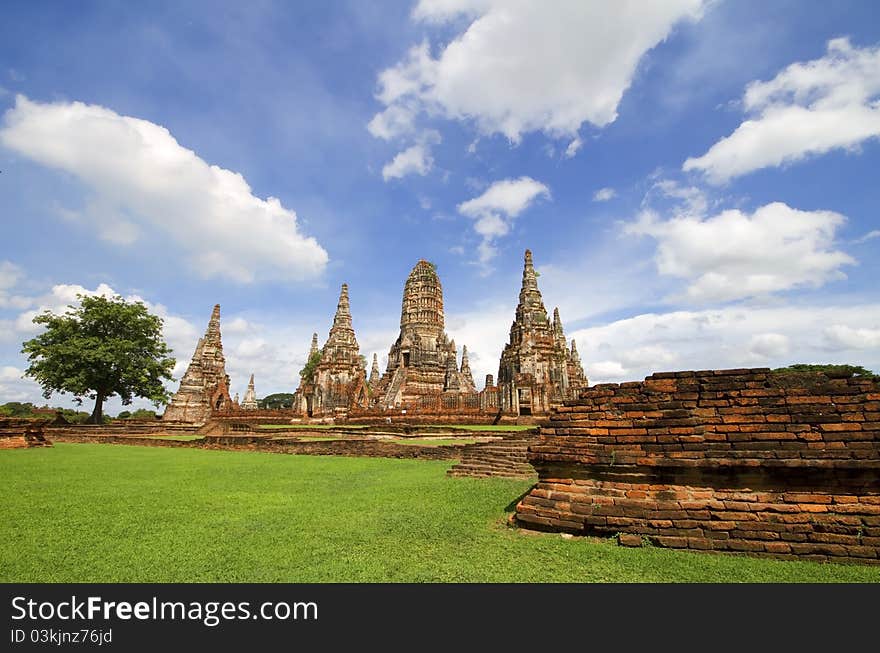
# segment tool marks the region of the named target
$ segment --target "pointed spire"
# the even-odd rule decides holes
[[[241,404],[241,407],[246,410],[254,410],[258,408],[255,391],[254,380],[254,375],[252,372],[244,398]]]
[[[476,390],[472,374],[470,369],[467,349],[467,345],[463,345],[462,354],[462,360],[460,370],[462,381],[466,389],[472,392]]]
[[[536,326],[542,328],[547,328],[553,326],[548,323],[547,312],[544,306],[542,297],[537,284],[537,275],[533,265],[531,250],[525,250],[525,261],[522,278],[522,286],[519,297],[519,303],[516,310],[516,322],[521,326]]]
[[[380,372],[378,364],[377,354],[373,353],[372,366],[369,378],[369,383],[372,385],[378,382],[380,378]]]
[[[446,374],[444,388],[447,391],[458,391],[461,386],[456,356],[454,353],[450,353],[447,357],[446,362]]]
[[[313,333],[309,353],[308,360],[310,360],[314,354],[318,353],[318,338],[317,333]]]
[[[233,403],[237,406],[241,406],[240,405],[239,393],[236,392],[233,399]]]
[[[347,283],[343,283],[341,289],[336,312],[334,319],[334,326],[340,325],[351,328],[351,317],[349,300],[348,287]]]
[[[208,325],[205,336],[206,341],[217,344],[221,341],[220,326],[220,305],[216,304],[213,309]]]
[[[528,290],[538,291],[537,284],[537,276],[533,264],[532,252],[528,249],[525,252],[521,297]]]
[[[553,323],[554,329],[557,333],[561,333],[563,330],[558,307],[555,307],[553,313]]]
[[[577,352],[576,342],[574,338],[572,338],[571,343],[571,353],[573,361],[580,362],[579,355],[578,350]]]

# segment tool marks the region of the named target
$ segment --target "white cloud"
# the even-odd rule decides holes
[[[142,232],[158,233],[184,251],[198,273],[207,278],[224,278],[244,283],[265,279],[304,280],[321,274],[329,256],[314,238],[303,236],[298,229],[296,212],[282,206],[278,199],[271,197],[265,200],[255,197],[242,175],[207,163],[190,150],[182,147],[165,128],[145,120],[120,115],[104,107],[77,102],[41,104],[18,95],[15,106],[6,113],[0,136],[0,144],[44,165],[65,171],[79,178],[94,195],[87,208],[99,236],[118,245],[134,242]]]
[[[788,337],[784,335],[776,333],[763,333],[754,335],[750,339],[748,348],[750,353],[754,355],[758,358],[774,358],[788,353],[790,349],[790,345]]]
[[[398,153],[391,162],[385,165],[382,170],[382,176],[385,181],[395,178],[401,178],[410,174],[417,174],[423,176],[433,167],[433,159],[430,153],[429,147],[425,144],[416,144]]]
[[[31,305],[32,301],[30,298],[16,295],[11,295],[8,291],[16,287],[24,275],[20,267],[8,261],[2,261],[0,264],[0,309],[7,308],[23,309]]]
[[[569,335],[576,338],[582,361],[591,383],[639,380],[656,371],[716,369],[758,366],[780,367],[796,363],[831,363],[858,364],[880,372],[880,303],[856,305],[811,305],[776,307],[760,306],[737,306],[709,310],[643,314],[595,327],[576,330]]]
[[[568,145],[564,153],[565,158],[573,158],[582,147],[584,143],[580,137],[575,137]]]
[[[852,242],[855,244],[860,244],[876,238],[880,237],[880,230],[873,230]]]
[[[460,213],[475,220],[474,229],[481,239],[478,249],[479,263],[485,267],[497,252],[493,244],[496,239],[505,235],[510,231],[512,220],[529,207],[540,197],[551,197],[548,186],[529,177],[524,176],[517,179],[506,179],[495,182],[479,196],[459,204],[457,208]]]
[[[702,171],[711,183],[720,184],[758,169],[796,162],[810,155],[818,155],[840,148],[853,149],[866,139],[880,137],[880,48],[855,48],[845,37],[828,41],[826,55],[819,59],[790,65],[769,82],[754,81],[747,86],[743,99],[743,106],[750,115],[732,134],[718,141],[702,157],[686,159],[682,169]]]
[[[852,350],[875,349],[880,348],[880,329],[876,328],[854,328],[846,325],[838,324],[834,324],[824,330],[824,335],[830,348],[838,350]]]
[[[0,264],[0,291],[5,291],[15,286],[22,277],[23,275],[21,268],[8,261],[2,261]]]
[[[593,201],[598,202],[603,202],[608,201],[612,199],[616,196],[616,191],[612,188],[606,187],[598,190],[594,193],[593,197]]]
[[[835,231],[845,220],[844,216],[830,211],[800,211],[778,202],[760,207],[751,214],[738,210],[727,210],[705,219],[695,215],[684,215],[663,221],[651,210],[643,211],[638,219],[624,227],[625,233],[652,236],[658,244],[655,260],[659,274],[688,279],[687,297],[697,301],[725,301],[764,295],[803,286],[818,287],[829,281],[846,278],[839,268],[856,262],[849,255],[833,248]]]
[[[671,0],[661,3],[645,3],[638,0],[599,1],[561,0],[543,4],[526,0],[422,0],[413,11],[413,18],[439,30],[461,25],[465,29],[443,44],[434,57],[428,40],[411,48],[401,62],[379,73],[377,99],[387,107],[373,118],[368,127],[373,136],[388,139],[413,133],[415,114],[473,122],[482,135],[500,134],[517,143],[526,132],[540,131],[553,138],[564,137],[570,140],[565,156],[573,156],[581,144],[576,132],[586,122],[602,128],[616,119],[619,102],[632,82],[638,64],[646,52],[668,37],[676,22],[700,19],[703,0]]]
[[[606,382],[610,380],[623,378],[628,374],[626,370],[620,362],[608,360],[609,361],[597,361],[592,363],[585,369],[585,373],[592,383],[596,382],[591,380],[596,377]]]

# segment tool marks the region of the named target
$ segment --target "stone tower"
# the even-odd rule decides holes
[[[172,398],[163,415],[163,420],[201,424],[207,421],[213,410],[232,409],[233,403],[229,395],[229,378],[225,371],[225,360],[223,352],[220,328],[220,304],[214,306],[204,337],[199,339],[190,363],[181,381],[179,389]]]
[[[466,385],[457,366],[457,355],[454,342],[450,341],[445,331],[442,287],[434,265],[421,259],[412,270],[405,284],[401,309],[400,334],[389,350],[387,369],[377,385],[374,402],[384,408],[407,405],[418,407],[423,397],[448,393],[466,393]]]
[[[366,405],[368,398],[364,361],[361,356],[352,323],[347,284],[343,284],[333,322],[326,342],[321,352],[321,358],[310,379],[303,379],[297,394],[300,410],[311,416],[345,413],[353,405]],[[317,351],[317,335],[312,338],[312,353]]]
[[[462,357],[460,371],[462,387],[463,390],[469,392],[476,392],[476,388],[469,364],[468,352],[465,344],[462,349]]]
[[[379,368],[377,356],[375,352],[373,355],[371,371],[369,376],[368,385],[372,394],[375,394],[376,389],[381,378],[381,374]]]
[[[502,409],[521,415],[539,415],[548,413],[551,407],[567,399],[576,397],[580,389],[588,384],[581,368],[573,362],[572,353],[567,346],[558,309],[554,310],[553,321],[549,320],[537,282],[537,275],[534,269],[531,251],[526,250],[520,295],[514,321],[511,327],[509,340],[502,353],[499,366],[498,383],[501,393]]]
[[[241,404],[241,408],[244,410],[257,410],[259,406],[258,405],[255,391],[254,380],[254,374],[252,373],[249,380],[248,386]]]

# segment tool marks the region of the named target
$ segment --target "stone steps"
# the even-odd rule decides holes
[[[512,438],[468,445],[462,448],[460,452],[460,462],[447,471],[448,476],[527,478],[535,476],[535,469],[528,463],[527,450],[532,438],[516,437]]]

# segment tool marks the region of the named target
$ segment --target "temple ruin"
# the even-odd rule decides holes
[[[172,398],[163,415],[163,420],[193,423],[204,423],[210,418],[212,411],[233,409],[234,404],[229,394],[229,378],[226,373],[220,328],[220,304],[215,305],[204,336],[198,341],[191,361],[183,377],[179,388]]]
[[[465,358],[459,369],[455,342],[450,340],[445,332],[442,287],[434,265],[421,259],[412,270],[405,284],[402,305],[399,336],[390,348],[386,371],[376,384],[373,403],[380,408],[392,408],[407,405],[418,407],[424,398],[445,394],[466,394],[474,392],[473,381]]]
[[[248,386],[243,399],[240,405],[241,409],[246,410],[256,410],[259,408],[255,391],[254,378],[254,374],[252,373],[249,380]]]
[[[320,359],[316,366],[303,377],[294,399],[294,405],[299,412],[308,416],[325,416],[344,415],[353,405],[367,406],[369,395],[366,379],[365,361],[360,353],[352,322],[347,284],[343,284],[333,322],[326,342],[321,351],[317,346],[317,334],[313,334],[309,360],[320,350]]]
[[[459,360],[456,344],[445,332],[443,289],[433,263],[419,259],[404,284],[399,335],[390,348],[385,371],[381,374],[376,353],[367,378],[366,360],[361,354],[352,322],[348,285],[343,283],[327,342],[319,349],[317,333],[313,333],[307,360],[288,416],[300,418],[382,420],[391,417],[449,422],[475,421],[484,423],[544,416],[555,406],[575,397],[588,385],[574,341],[567,343],[558,309],[549,320],[539,288],[530,250],[526,251],[520,296],[508,342],[501,356],[497,378],[487,374],[485,387],[478,391],[470,366],[467,347],[463,346]],[[178,391],[167,410],[165,419],[199,423],[212,415],[226,417],[252,417],[259,408],[255,394],[253,373],[241,403],[230,400],[220,338],[218,305]]]
[[[553,320],[549,320],[537,282],[531,251],[526,250],[519,302],[511,328],[509,341],[502,353],[499,366],[498,383],[501,393],[502,410],[521,415],[545,415],[555,406],[566,400],[575,398],[588,384],[573,339],[571,349],[567,345],[558,309],[554,309]]]

